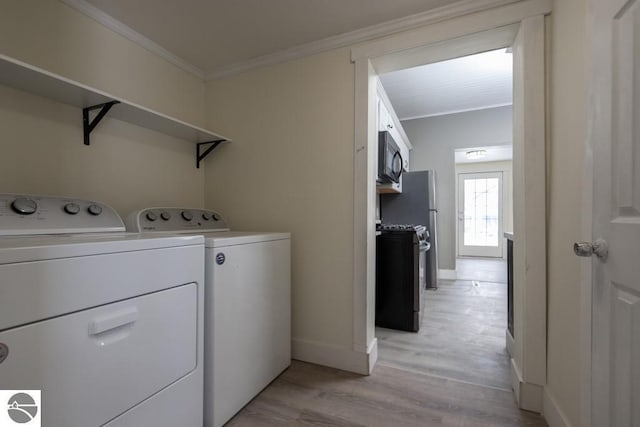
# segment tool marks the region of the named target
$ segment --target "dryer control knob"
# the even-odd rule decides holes
[[[209,221],[211,218],[209,214],[205,212],[205,213],[202,214],[202,219],[206,221]]]
[[[167,221],[171,219],[171,214],[168,212],[164,211],[162,213],[161,211],[160,217],[163,219],[161,220]]]
[[[220,219],[220,218],[217,214],[213,214],[212,217],[214,221],[219,221]]]
[[[68,214],[73,215],[78,214],[80,211],[80,207],[78,204],[74,203],[67,203],[64,207],[64,211]]]
[[[102,207],[98,205],[94,204],[93,204],[88,207],[88,212],[92,215],[97,216],[101,214],[102,212]]]
[[[14,211],[19,214],[26,215],[34,214],[37,210],[37,204],[34,200],[26,198],[17,198],[12,202],[11,206]]]
[[[148,212],[145,216],[147,220],[152,222],[157,220],[157,215],[153,212]]]
[[[181,215],[183,219],[187,221],[191,221],[193,218],[193,214],[189,211],[182,211]]]

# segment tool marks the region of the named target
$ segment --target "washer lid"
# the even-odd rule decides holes
[[[202,245],[204,241],[202,236],[196,235],[184,235],[153,233],[155,234],[123,233],[97,233],[95,234],[45,235],[0,237],[0,265],[12,263],[95,255],[185,246]]]
[[[213,248],[254,243],[290,239],[290,233],[272,232],[252,232],[228,231],[227,232],[205,233],[204,235],[206,248]]]

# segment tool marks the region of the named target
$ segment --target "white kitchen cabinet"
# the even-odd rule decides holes
[[[390,193],[402,193],[402,177],[401,175],[399,183],[378,183],[376,187],[376,189],[377,193],[381,194]]]
[[[388,131],[391,135],[397,144],[403,159],[403,170],[409,172],[409,158],[412,147],[392,106],[382,86],[378,82],[377,97],[377,131]],[[399,183],[377,183],[376,189],[378,193],[402,193],[402,176]]]
[[[379,131],[388,131],[396,142],[403,158],[403,171],[409,171],[409,158],[412,147],[397,116],[394,111],[382,86],[379,83],[377,94],[378,125],[377,127]]]

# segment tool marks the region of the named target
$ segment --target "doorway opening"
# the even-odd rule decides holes
[[[466,256],[485,257],[502,257],[502,212],[503,204],[502,197],[503,177],[501,172],[485,172],[481,173],[458,173],[459,214],[458,221],[458,255],[462,257]]]
[[[513,269],[514,283],[514,332],[511,345],[510,373],[511,385],[520,408],[541,412],[546,373],[546,232],[546,213],[545,178],[545,14],[550,12],[550,3],[533,2],[530,10],[518,3],[507,8],[496,8],[481,14],[459,17],[417,29],[411,33],[389,37],[352,48],[351,52],[355,67],[355,136],[354,143],[355,165],[354,194],[354,351],[361,353],[367,372],[371,372],[378,357],[378,346],[375,327],[376,283],[376,172],[377,168],[376,83],[379,75],[415,66],[513,46],[513,96],[514,228],[515,244]],[[446,218],[439,212],[440,220]],[[455,222],[453,214],[448,219]]]
[[[395,225],[425,226],[430,249],[423,255],[427,262],[411,263],[417,253],[405,250],[407,259],[397,259],[402,252],[386,250],[390,238],[385,234],[378,238],[377,281],[376,304],[376,335],[378,339],[378,359],[380,364],[510,392],[510,369],[505,340],[507,325],[507,266],[503,256],[504,205],[512,199],[503,195],[504,182],[511,174],[512,102],[512,55],[503,48],[391,72],[379,75],[378,98],[384,109],[385,127],[378,126],[378,131],[396,130],[398,145],[404,144],[403,157],[405,164],[401,181],[394,191],[384,184],[377,184],[377,218],[386,229]],[[425,272],[419,271],[415,276],[436,277],[434,283],[427,282],[427,292],[413,292],[420,305],[406,299],[406,307],[400,307],[400,301],[393,301],[399,319],[410,309],[419,320],[419,329],[403,328],[402,323],[389,320],[393,295],[386,286],[400,286],[402,272],[394,268],[395,278],[386,274],[391,267],[410,264],[417,268],[425,264]],[[406,271],[407,286],[425,286],[418,281],[413,282],[414,272]],[[473,142],[483,145],[469,148]]]
[[[512,144],[498,146],[465,148],[456,150],[454,154],[456,181],[456,227],[457,239],[456,254],[458,258],[471,257],[494,258],[506,258],[506,242],[503,234],[513,232],[513,187],[512,183],[513,151]],[[455,262],[458,270],[460,262]]]

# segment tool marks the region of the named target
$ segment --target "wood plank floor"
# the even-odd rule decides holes
[[[279,377],[235,416],[227,425],[231,427],[258,426],[381,426],[450,426],[463,427],[498,426],[546,426],[542,418],[534,414],[517,410],[510,392],[415,373],[386,366],[378,365],[370,376],[362,376],[330,368],[294,361],[290,368]]]
[[[504,339],[506,324],[506,284],[467,280],[441,282],[438,290],[425,293],[427,308],[418,334],[377,328],[379,359],[373,373],[368,377],[297,361],[244,408],[229,422],[227,426],[427,426],[454,426],[458,427],[493,426],[547,426],[539,415],[517,409],[509,384],[509,368]],[[500,280],[500,267],[468,263],[463,267],[472,272],[475,267],[483,272],[480,278]]]
[[[432,375],[508,390],[510,389],[509,366],[509,358],[505,346],[505,332],[507,323],[506,284],[463,280],[451,281],[441,280],[437,290],[429,290],[425,292],[425,308],[419,332],[415,333],[377,328],[379,357],[378,362],[386,365]]]

